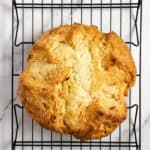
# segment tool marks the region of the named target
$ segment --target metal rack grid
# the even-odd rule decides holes
[[[11,113],[12,117],[12,149],[50,149],[88,149],[92,150],[98,149],[103,150],[108,149],[117,150],[132,149],[141,150],[141,46],[142,14],[142,0],[54,0],[13,0],[12,3],[12,109]],[[16,91],[19,73],[21,72],[26,64],[26,55],[27,51],[32,45],[39,35],[49,29],[59,25],[68,23],[69,24],[75,22],[97,25],[103,32],[115,31],[126,41],[135,59],[137,70],[137,79],[135,88],[130,91],[127,99],[128,105],[128,116],[125,122],[115,131],[107,137],[97,140],[91,140],[84,142],[74,138],[74,137],[67,135],[63,135],[57,134],[51,131],[47,131],[39,126],[27,116],[16,97]]]

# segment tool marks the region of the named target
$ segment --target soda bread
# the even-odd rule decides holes
[[[19,79],[18,94],[23,106],[30,116],[43,127],[63,134],[68,133],[82,140],[95,139],[106,136],[116,129],[116,127],[126,119],[127,111],[125,97],[127,96],[129,88],[133,86],[136,78],[136,70],[134,62],[129,49],[120,37],[115,32],[106,33],[100,32],[96,26],[89,26],[81,24],[73,24],[71,25],[62,25],[47,32],[41,35],[29,51],[28,56],[28,65],[20,75]]]

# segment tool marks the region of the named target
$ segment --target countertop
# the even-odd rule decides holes
[[[6,0],[4,1],[0,1],[0,54],[0,150],[9,150],[11,144],[10,140],[11,134],[11,0]],[[149,76],[150,78],[150,71],[149,67],[150,63],[150,53],[149,48],[150,48],[149,44],[150,34],[150,1],[144,1],[143,4],[143,18],[142,39],[142,108],[141,106],[142,112],[142,150],[150,150],[150,133],[149,128],[150,130],[150,103],[149,99],[150,97],[150,84],[149,86],[150,81]]]

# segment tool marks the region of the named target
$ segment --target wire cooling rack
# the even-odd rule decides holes
[[[142,0],[13,0],[12,3],[12,109],[11,113],[12,117],[12,150],[37,150],[60,149],[69,150],[73,149],[98,150],[128,150],[132,149],[141,150],[141,45],[142,13]],[[17,87],[19,74],[23,69],[26,64],[26,55],[27,51],[41,33],[61,24],[69,24],[74,22],[82,23],[91,25],[92,24],[97,25],[99,29],[105,32],[114,31],[118,33],[123,38],[130,48],[136,64],[137,70],[137,78],[135,87],[130,91],[127,99],[128,107],[128,116],[125,122],[120,125],[111,135],[98,140],[91,140],[84,142],[77,139],[70,135],[61,135],[51,131],[48,131],[42,128],[27,116],[17,98]]]

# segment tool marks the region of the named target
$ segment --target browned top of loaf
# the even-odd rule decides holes
[[[134,62],[129,49],[120,37],[115,32],[105,33],[98,31],[97,26],[88,26],[81,24],[74,24],[72,25],[63,25],[53,29],[41,35],[29,51],[28,58],[28,65],[20,75],[19,81],[18,94],[25,109],[30,115],[30,116],[44,127],[60,133],[69,133],[83,140],[100,138],[109,134],[126,118],[127,112],[125,98],[127,96],[129,88],[135,83],[136,71]]]

